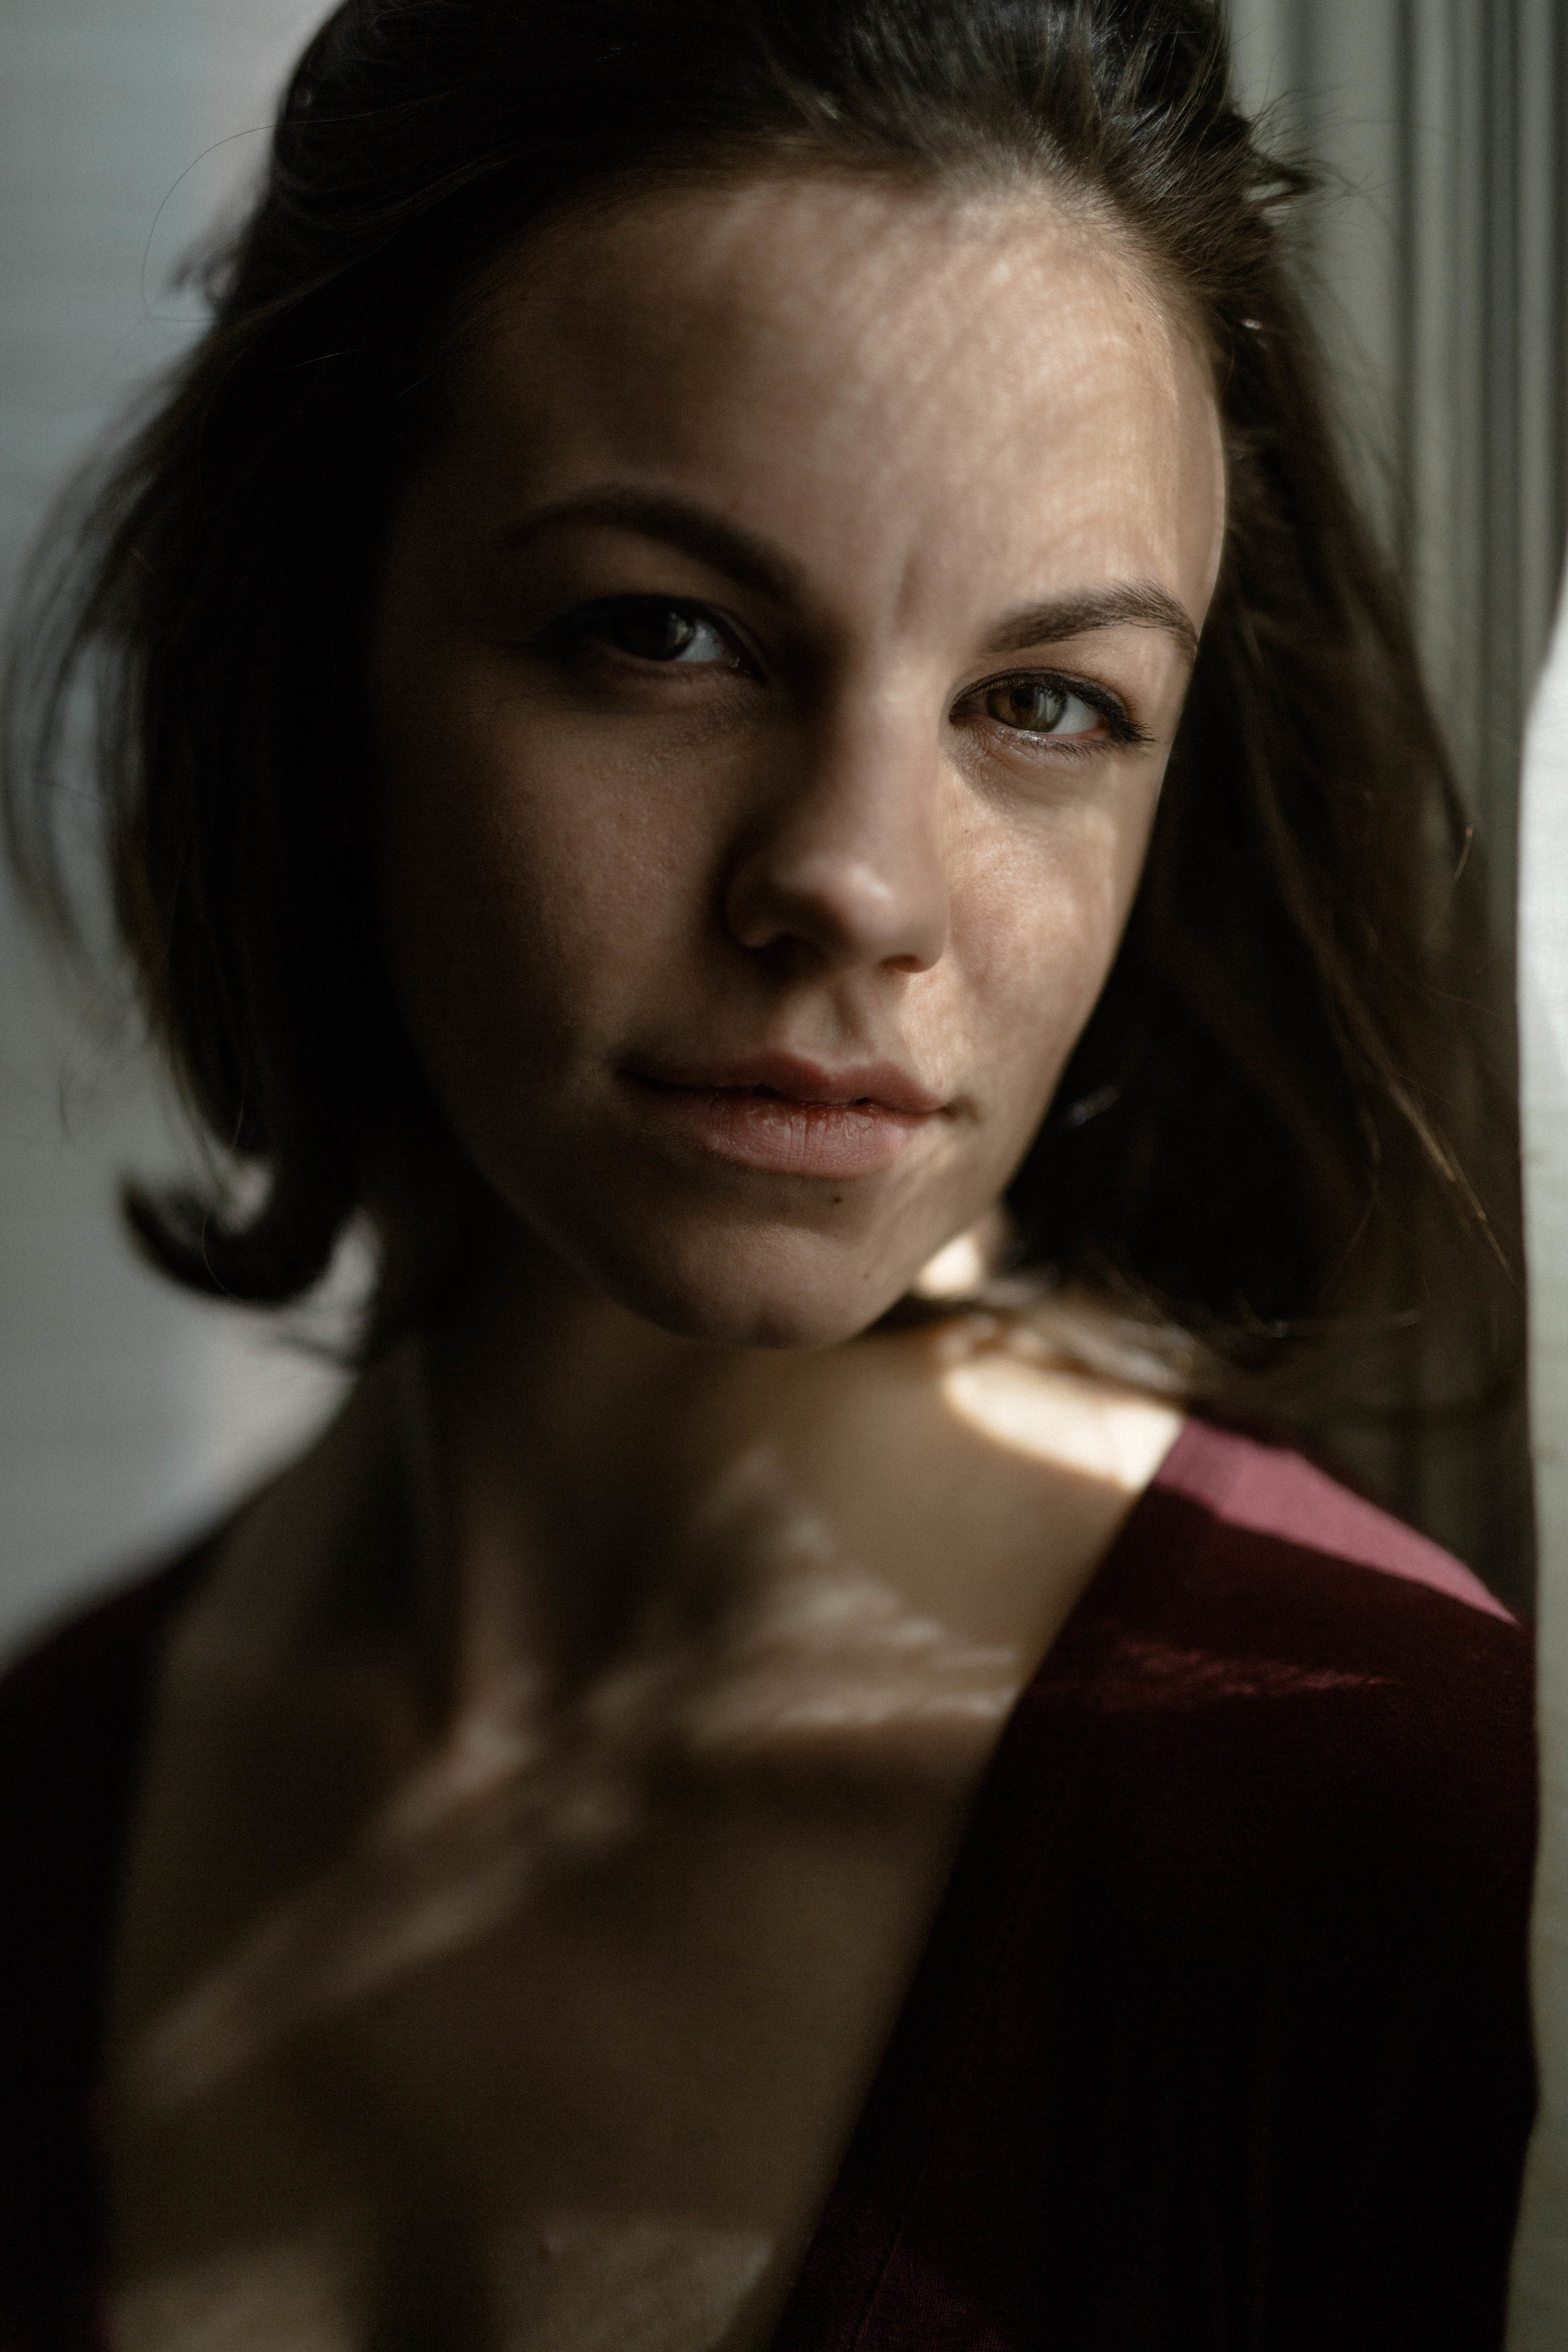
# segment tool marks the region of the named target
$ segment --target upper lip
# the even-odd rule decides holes
[[[921,1085],[892,1061],[868,1062],[834,1068],[791,1053],[767,1049],[723,1062],[648,1061],[634,1067],[631,1074],[662,1086],[696,1091],[758,1090],[805,1105],[842,1108],[861,1103],[910,1117],[931,1116],[944,1108],[943,1098]]]

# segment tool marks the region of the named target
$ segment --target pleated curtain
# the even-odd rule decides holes
[[[1557,624],[1568,517],[1568,0],[1230,0],[1237,81],[1247,104],[1268,110],[1277,139],[1319,162],[1327,184],[1295,232],[1303,282],[1344,383],[1373,499],[1413,596],[1423,655],[1483,844],[1501,964],[1502,1051],[1510,1039],[1507,978],[1517,931],[1530,1339],[1529,1448],[1523,1417],[1436,1440],[1362,1435],[1365,1465],[1414,1517],[1474,1562],[1513,1600],[1528,1603],[1533,1488],[1544,1816],[1531,1954],[1542,2100],[1515,2251],[1508,2352],[1562,2352],[1568,2344],[1568,601]],[[1521,807],[1521,741],[1530,719]]]
[[[1498,948],[1496,1055],[1505,1067],[1511,1057],[1520,758],[1523,721],[1550,635],[1568,520],[1568,0],[1229,0],[1238,92],[1282,147],[1317,163],[1323,192],[1299,213],[1293,236],[1303,284],[1335,364],[1366,493],[1410,589],[1427,676],[1445,721],[1485,863]],[[1510,1601],[1529,1603],[1531,1503],[1521,1405],[1423,1435],[1419,1412],[1394,1413],[1384,1426],[1324,1430],[1324,1440],[1420,1525],[1473,1563]],[[1404,1405],[1418,1409],[1452,1391],[1451,1365],[1414,1359]]]

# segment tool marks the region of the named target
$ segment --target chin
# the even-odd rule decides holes
[[[705,1236],[665,1248],[626,1247],[578,1262],[580,1270],[618,1304],[674,1337],[721,1348],[805,1350],[830,1347],[851,1339],[879,1319],[907,1290],[924,1260],[895,1265],[813,1234],[773,1233]]]

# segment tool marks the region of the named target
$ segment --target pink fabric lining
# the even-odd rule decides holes
[[[1156,1484],[1199,1501],[1226,1523],[1313,1549],[1352,1563],[1417,1582],[1510,1623],[1510,1613],[1460,1561],[1376,1506],[1354,1495],[1297,1454],[1188,1420],[1157,1475]]]

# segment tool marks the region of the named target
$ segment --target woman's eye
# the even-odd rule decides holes
[[[673,666],[718,666],[731,669],[739,667],[736,651],[718,625],[700,611],[654,600],[628,599],[600,608],[585,617],[579,635],[641,660]]]
[[[1008,727],[1024,732],[1068,740],[1094,733],[1106,728],[1104,714],[1060,685],[1047,680],[1005,680],[988,689],[983,698],[986,715]]]

